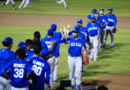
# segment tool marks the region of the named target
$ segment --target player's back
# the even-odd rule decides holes
[[[16,58],[16,57],[15,53],[11,51],[8,49],[3,48],[3,49],[0,50],[0,75],[4,76],[3,75],[2,70],[8,63]]]
[[[53,38],[55,39],[60,38],[62,37],[61,32],[54,32]],[[46,34],[45,38],[47,38],[49,36]]]
[[[40,90],[44,90],[44,86],[45,78],[44,80],[45,77],[49,79],[50,77],[51,76],[46,76],[45,73],[46,71],[50,70],[50,67],[48,63],[47,64],[47,60],[44,60],[39,57],[31,57],[30,56],[29,61],[32,65],[32,69],[34,70],[36,77],[36,85],[37,83],[36,87],[38,84],[38,88],[40,88]]]
[[[30,50],[25,49],[26,55],[25,59],[26,59],[32,55],[34,54],[34,52]]]
[[[32,71],[31,68],[31,64],[22,59],[18,59],[11,61],[5,68],[5,70],[10,67],[11,67],[11,80],[10,84],[15,87],[18,88],[22,88],[28,86],[30,83],[27,78],[27,74],[28,70],[31,74]]]
[[[86,28],[83,26],[82,26],[79,32],[84,34],[86,38],[87,35],[88,37],[88,32]]]

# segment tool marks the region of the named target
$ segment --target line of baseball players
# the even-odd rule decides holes
[[[46,89],[48,90],[52,90],[53,88],[53,82],[58,82],[57,79],[57,72],[58,62],[60,54],[59,52],[60,48],[60,44],[64,43],[69,45],[68,46],[68,56],[69,74],[69,78],[71,81],[71,85],[70,89],[74,89],[75,85],[74,79],[76,79],[76,86],[77,90],[80,90],[81,78],[82,72],[83,70],[82,55],[86,56],[87,54],[86,49],[90,49],[91,50],[90,61],[92,60],[93,56],[93,48],[94,50],[94,61],[97,61],[98,51],[100,47],[101,51],[103,47],[105,48],[107,38],[109,30],[109,32],[111,36],[111,43],[110,48],[113,48],[114,44],[114,31],[116,27],[116,23],[117,21],[116,16],[112,13],[113,9],[111,8],[108,9],[108,14],[104,15],[104,10],[102,7],[100,10],[100,16],[98,11],[94,9],[92,11],[93,15],[88,15],[87,18],[88,22],[86,26],[87,27],[82,26],[83,22],[81,19],[78,19],[77,22],[72,31],[68,31],[70,30],[70,25],[65,26],[61,25],[60,28],[60,32],[56,32],[57,28],[57,24],[52,24],[50,29],[48,30],[46,35],[45,38],[44,38],[40,40],[41,36],[39,31],[34,32],[34,40],[28,39],[24,42],[20,42],[18,45],[18,50],[17,48],[16,52],[11,51],[11,48],[13,44],[13,40],[11,37],[7,37],[2,41],[3,47],[4,48],[0,50],[0,90],[5,90],[3,89],[10,90],[44,90],[44,82],[46,85]]]
[[[19,8],[21,9],[22,7],[23,6],[23,8],[26,8],[28,6],[28,4],[31,4],[32,3],[32,0],[22,0],[22,3],[19,5]],[[4,5],[8,5],[11,2],[13,6],[13,9],[16,9],[14,0],[7,0],[5,3],[2,3],[1,7],[3,7]],[[67,5],[66,4],[65,0],[61,0],[61,1],[55,1],[55,3],[59,3],[59,4],[62,4],[63,2],[64,6],[65,6],[65,9],[68,9]],[[24,5],[24,6],[23,5]]]

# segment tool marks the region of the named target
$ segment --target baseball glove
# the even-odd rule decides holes
[[[115,27],[112,32],[115,33],[117,33],[115,32],[117,31]]]
[[[83,65],[88,65],[89,64],[89,60],[90,58],[91,57],[87,56],[82,55]],[[91,52],[88,50],[86,50],[88,56],[88,51]],[[90,53],[89,52],[89,54],[90,54]]]

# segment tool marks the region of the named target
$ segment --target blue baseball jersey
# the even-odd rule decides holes
[[[44,38],[39,41],[42,43],[42,47],[45,43],[47,45],[49,52],[51,47],[51,43],[54,39],[56,41],[55,45],[53,47],[52,53],[51,54],[56,57],[57,53],[57,51],[58,45],[65,42],[65,38],[56,39],[52,38]]]
[[[54,32],[53,38],[56,39],[63,37],[62,36],[61,32]],[[59,57],[60,55],[59,51],[60,49],[60,45],[58,45],[57,48],[55,55],[55,57]],[[49,36],[47,35],[44,37],[47,38]]]
[[[94,22],[99,23],[100,27],[104,26],[103,25],[103,23],[102,19],[99,18],[94,20],[96,21]]]
[[[118,21],[115,15],[113,13],[112,15],[106,14],[107,19],[108,21],[108,25],[106,26],[112,26],[116,27],[116,24]]]
[[[77,36],[81,39],[83,39],[84,43],[88,43],[87,42],[85,35],[82,33],[81,32],[82,36],[82,37]],[[72,34],[74,33],[70,32],[69,32],[68,36],[70,37],[68,38],[73,38],[73,35]],[[80,33],[79,32],[79,34],[80,34]]]
[[[12,61],[3,68],[4,71],[9,71],[7,70],[11,69],[11,79],[10,77],[11,81],[10,83],[13,87],[18,88],[23,88],[29,85],[30,83],[27,78],[27,72],[31,72],[30,73],[34,71],[31,69],[31,64],[22,59],[17,59]]]
[[[40,88],[37,90],[44,90],[44,81],[45,83],[45,84],[49,84],[50,76],[50,71],[51,73],[50,68],[50,67],[48,63],[47,64],[47,60],[48,59],[44,60],[39,57],[31,57],[30,56],[29,61],[32,65],[32,70],[34,70],[36,77],[36,82],[34,82],[38,85],[34,85],[38,87],[36,88]]]
[[[102,32],[100,31],[98,30],[101,30],[101,28],[99,24],[99,23],[94,22],[96,23],[94,24],[93,25],[90,21],[86,26],[87,30],[88,30],[89,36],[94,36],[99,35],[97,34]]]
[[[25,49],[26,55],[25,60],[31,56],[33,55],[34,51],[29,50]]]
[[[108,23],[107,17],[104,15],[103,16],[99,16],[99,17],[102,21],[103,25],[106,23]],[[107,27],[103,27],[100,29],[105,29]]]
[[[79,32],[84,34],[86,38],[88,35],[89,37],[88,32],[86,28],[82,26],[79,31]]]
[[[0,76],[1,76],[5,77],[4,76],[2,72],[2,70],[8,63],[16,58],[16,54],[8,49],[3,48],[3,49],[0,50]]]
[[[70,56],[81,56],[82,55],[82,51],[86,49],[85,44],[85,43],[82,39],[78,38],[78,40],[76,40],[73,38],[68,38],[67,40],[68,48],[68,52]]]

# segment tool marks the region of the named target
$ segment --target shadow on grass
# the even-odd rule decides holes
[[[85,83],[83,81],[82,86],[89,86],[89,87],[93,86],[106,85],[109,83],[111,83],[111,80],[92,80],[91,82]]]
[[[99,56],[98,54],[99,58],[98,56],[100,62],[100,59],[112,58],[115,57],[113,58],[120,56],[118,55],[123,55],[120,53],[114,53],[114,51],[118,51],[116,50],[120,51],[120,48],[130,45],[127,43],[115,43],[114,46],[114,48],[110,48],[109,45],[106,45],[106,48],[103,49],[103,51],[99,51]]]

